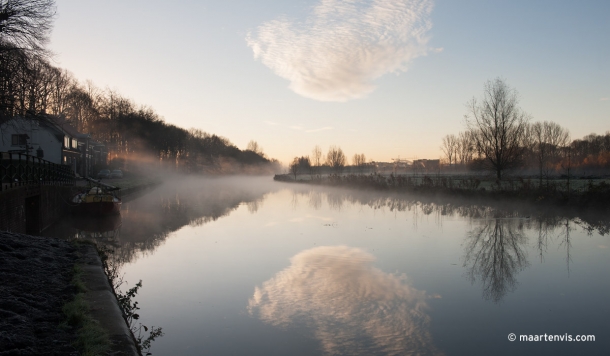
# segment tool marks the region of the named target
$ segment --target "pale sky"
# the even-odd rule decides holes
[[[90,79],[100,88],[112,88],[138,104],[150,106],[169,123],[188,129],[192,127],[226,137],[243,150],[250,140],[256,140],[268,156],[286,163],[295,156],[310,155],[314,146],[319,144],[325,154],[330,145],[339,145],[350,159],[356,153],[364,153],[368,160],[389,161],[393,158],[439,158],[442,136],[464,130],[465,103],[473,97],[481,97],[485,80],[501,77],[520,93],[521,107],[537,121],[552,120],[569,129],[573,139],[594,132],[600,134],[610,130],[610,0],[582,1],[328,0],[287,1],[283,0],[169,1],[145,0],[57,0],[57,15],[49,47],[54,53],[54,65],[70,70],[81,82]]]

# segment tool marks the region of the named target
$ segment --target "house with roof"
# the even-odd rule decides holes
[[[92,175],[91,168],[93,164],[105,164],[106,157],[104,153],[103,144],[92,141],[90,134],[80,133],[63,118],[50,116],[38,116],[32,118],[14,117],[0,124],[0,151],[33,155],[58,164],[70,165],[75,173],[82,176]]]

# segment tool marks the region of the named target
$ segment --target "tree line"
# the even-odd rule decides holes
[[[50,53],[45,49],[55,12],[54,0],[14,0],[0,2],[0,125],[15,116],[35,118],[50,115],[70,124],[80,132],[90,133],[93,139],[105,144],[111,158],[121,158],[126,160],[151,159],[168,166],[191,172],[204,171],[230,171],[254,169],[254,165],[278,168],[279,162],[266,157],[256,142],[249,144],[247,149],[241,150],[225,138],[196,129],[187,130],[165,122],[152,108],[137,104],[113,90],[97,88],[91,81],[80,82],[67,70],[53,66],[50,62]]]
[[[518,104],[518,95],[515,89],[508,86],[504,80],[499,78],[485,82],[483,98],[479,99],[474,98],[467,103],[468,112],[465,116],[466,130],[457,134],[450,134],[443,137],[441,147],[446,162],[454,171],[488,169],[500,180],[508,170],[517,170],[535,172],[542,184],[543,179],[547,180],[553,176],[563,175],[568,177],[578,169],[583,174],[606,172],[610,169],[610,130],[603,135],[591,134],[581,139],[571,140],[569,130],[552,121],[532,122],[531,116],[521,109]]]
[[[312,177],[321,175],[323,173],[328,173],[341,174],[346,167],[348,162],[345,154],[341,148],[333,145],[329,147],[325,156],[319,146],[314,146],[311,157],[307,156],[295,157],[289,165],[289,170],[296,180],[298,174],[310,174]],[[352,168],[362,172],[372,164],[366,162],[366,156],[363,154],[355,154],[352,158]]]

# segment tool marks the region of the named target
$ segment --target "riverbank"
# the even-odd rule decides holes
[[[539,186],[536,179],[526,178],[515,178],[498,181],[475,177],[455,177],[439,175],[423,176],[364,174],[333,175],[295,179],[292,174],[274,175],[275,181],[367,190],[407,193],[425,197],[446,197],[505,202],[523,202],[541,206],[553,206],[583,209],[610,210],[610,180],[602,178],[592,179],[551,180],[545,181]]]
[[[107,350],[110,355],[138,355],[133,338],[123,318],[115,296],[109,284],[95,247],[89,244],[77,244],[54,238],[33,236],[2,231],[0,238],[0,355],[96,355],[92,348]]]

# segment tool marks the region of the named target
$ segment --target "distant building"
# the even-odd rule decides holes
[[[427,173],[438,172],[440,168],[440,160],[438,159],[416,159],[418,160],[414,160],[412,165],[414,170],[417,171],[425,172]]]

